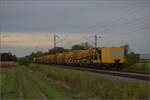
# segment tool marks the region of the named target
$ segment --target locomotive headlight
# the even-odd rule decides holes
[[[120,61],[120,59],[115,59],[115,61],[114,59],[115,63],[119,63]]]

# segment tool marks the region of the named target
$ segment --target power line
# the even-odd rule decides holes
[[[65,35],[63,38],[59,38],[61,37],[55,34],[54,35],[54,48],[56,48],[58,43],[62,42],[60,43],[62,43],[65,38],[69,36]],[[59,39],[61,40],[58,40]]]
[[[141,20],[134,21],[136,22],[136,24],[135,23],[129,23],[129,22],[126,22],[127,23],[119,24],[119,25],[114,25],[104,30],[104,32],[107,32],[111,30],[118,29],[119,27],[123,27],[124,25],[131,25],[130,29],[132,27],[135,27],[136,25],[137,27],[140,26],[141,23],[143,25],[143,22],[140,22]],[[144,21],[145,21],[145,20]],[[138,22],[138,23],[137,22]],[[139,22],[140,22],[140,23]],[[145,24],[144,24],[145,25]],[[138,25],[138,26],[137,25]],[[128,26],[129,27],[129,26]],[[133,28],[132,28],[133,29]]]
[[[59,39],[59,36],[54,34],[54,48],[56,48],[57,40],[58,37]]]
[[[61,37],[61,40],[57,41],[56,43],[64,42],[62,41],[69,36],[65,35],[62,39]]]
[[[100,34],[94,34],[96,35],[83,36],[74,41],[70,41],[65,43],[68,44],[68,43],[71,44],[75,44],[75,42],[80,42],[78,41],[82,42],[79,40],[87,40],[88,44],[89,42],[90,41],[90,45],[91,43],[95,45],[96,48],[97,46],[98,38],[101,38],[101,36],[97,36]],[[94,38],[94,41],[92,41],[88,39],[90,38],[90,37]]]
[[[140,17],[132,21],[132,22],[135,22],[135,23],[129,23],[129,22],[125,22],[125,23],[118,25],[115,26],[113,25],[113,26],[111,26],[111,27],[107,28],[107,30],[104,31],[104,32],[109,32],[111,30],[112,33],[112,30],[114,30],[114,29],[118,29],[118,28],[121,29],[121,28],[118,27],[124,27],[122,25],[128,25],[128,24],[132,26],[128,26],[128,28],[131,28],[131,29],[136,29],[137,27],[139,30],[141,27],[145,27],[141,29],[146,29],[147,28],[146,25],[147,25],[147,23],[143,23],[143,21],[145,21],[145,19],[143,20],[143,17]],[[147,20],[146,22],[148,22]],[[135,27],[135,28],[132,28]],[[141,24],[143,24],[141,25]],[[144,16],[145,17],[145,16]],[[141,19],[141,20],[140,19]],[[130,22],[131,22],[131,21]],[[142,21],[142,22],[141,21]],[[137,22],[138,22],[138,23]],[[140,23],[139,23],[140,22]],[[135,23],[136,23],[136,24]],[[148,23],[149,24],[149,23]],[[129,30],[129,29],[128,30]]]
[[[114,30],[114,23],[116,23],[122,20],[121,19],[120,17],[119,19],[117,19],[111,22],[111,24],[107,25],[107,26],[104,31],[104,32],[110,30],[111,26]],[[125,16],[122,17],[127,17],[129,14]],[[138,10],[137,8],[136,11]],[[119,26],[121,26],[120,24]],[[132,12],[132,14],[133,14],[133,13]]]
[[[108,26],[111,26],[111,24],[113,25],[113,23],[119,22],[122,18],[129,16],[131,12],[133,14],[133,10],[134,12],[137,12],[138,9],[140,9],[138,8],[138,9],[136,8],[136,9],[133,9],[133,8],[132,9],[128,9],[128,14],[125,13],[122,13],[124,14],[123,16],[118,16],[119,18],[117,18],[117,16],[113,17],[114,19],[112,21],[109,21],[107,19],[108,23],[105,24],[105,25],[102,25],[102,27],[100,27],[101,29],[102,27],[107,27],[105,28],[106,31],[108,29]],[[98,24],[94,25],[91,26],[92,29],[93,27],[97,26]],[[100,23],[101,24],[102,22],[105,22],[105,21],[103,21]],[[87,28],[90,29],[90,27]],[[124,15],[126,15],[124,16]],[[143,9],[143,8],[142,9]],[[135,11],[134,10],[135,10]],[[129,12],[130,11],[130,12]],[[110,23],[111,22],[111,23]]]
[[[65,44],[68,44],[66,45],[71,44],[75,44],[75,43],[80,41],[81,42],[80,40],[84,40],[87,36],[83,36],[75,40],[72,40],[66,39],[70,41],[65,42]],[[88,35],[88,37],[89,37],[89,36]]]
[[[142,22],[138,24],[133,25],[135,24],[129,24],[128,28],[127,26],[128,30],[127,28],[128,31],[132,29],[132,30],[136,30],[139,29],[137,30],[141,29],[145,29],[149,27],[148,24],[150,23],[144,23]],[[108,31],[115,32],[112,30],[120,29],[122,29],[118,27],[123,27],[124,29],[124,27],[120,25],[121,26],[109,28],[107,31],[104,32],[110,32]],[[127,23],[127,25],[128,25],[128,24]],[[132,32],[132,31],[131,30],[131,32]]]
[[[101,36],[96,35],[94,36],[95,42],[95,49],[97,46],[97,42],[98,38],[101,38]]]

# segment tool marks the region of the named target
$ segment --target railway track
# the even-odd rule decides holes
[[[132,72],[134,73],[130,72],[126,72],[120,71],[121,72],[117,71],[107,70],[98,69],[88,68],[84,67],[86,68],[80,67],[69,66],[61,65],[54,65],[62,68],[64,68],[76,70],[82,71],[86,71],[95,73],[104,74],[115,76],[123,77],[128,78],[140,80],[150,81],[150,74],[146,73],[147,74],[142,73],[138,73]]]

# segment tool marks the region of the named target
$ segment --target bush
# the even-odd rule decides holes
[[[20,58],[18,61],[18,62],[20,65],[24,65],[28,66],[31,62],[28,58]]]
[[[132,52],[126,55],[126,63],[128,66],[136,64],[138,62],[138,58],[137,54],[136,54]]]
[[[149,72],[150,70],[150,64],[147,62],[137,62],[136,64],[129,66],[124,66],[123,69],[125,71],[130,71],[143,72]]]

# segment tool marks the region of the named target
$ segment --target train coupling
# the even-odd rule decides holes
[[[115,59],[114,61],[115,63],[119,63],[120,61],[120,59]]]

